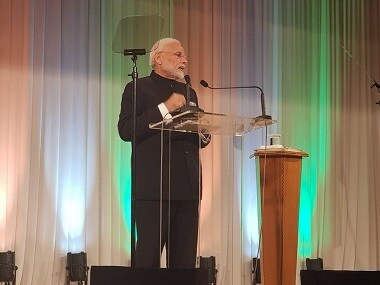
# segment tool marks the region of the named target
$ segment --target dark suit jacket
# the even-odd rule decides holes
[[[186,95],[186,85],[182,83],[162,77],[153,72],[150,76],[137,79],[137,102],[136,106],[137,112],[136,139],[136,165],[135,198],[138,200],[160,200],[160,194],[161,136],[160,130],[153,130],[149,128],[149,124],[161,121],[163,118],[157,106],[166,100],[174,92],[180,93]],[[168,190],[170,185],[170,197],[173,200],[195,200],[199,198],[199,134],[189,133],[170,132],[165,131],[163,138],[163,189],[164,199],[168,199]],[[132,84],[128,83],[125,88],[122,99],[118,125],[119,136],[126,141],[132,141]],[[198,100],[195,91],[191,88],[190,100],[198,105]],[[169,169],[169,139],[171,140],[170,163]],[[205,148],[206,144],[202,142],[200,146]],[[170,171],[170,184],[168,184],[169,175]]]

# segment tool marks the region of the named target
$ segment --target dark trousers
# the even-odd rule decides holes
[[[160,224],[160,201],[148,201],[136,200],[135,205],[137,236],[137,240],[135,254],[135,266],[143,268],[160,268],[160,254],[165,244],[166,245],[167,255],[167,267],[172,268],[194,268],[196,261],[198,226],[198,201],[190,200],[178,200],[170,202],[170,209],[168,201],[163,201],[162,212],[162,239],[161,246],[159,246]],[[168,222],[169,212],[170,211],[170,219]]]

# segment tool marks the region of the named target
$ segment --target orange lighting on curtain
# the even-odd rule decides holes
[[[29,115],[29,62],[30,57],[29,54],[29,2],[21,0],[0,1],[0,117],[0,248],[8,248],[13,246],[15,236],[13,230],[16,226],[16,212],[17,206],[16,193],[21,189],[27,175],[24,174],[27,157],[25,151],[29,142],[28,137],[28,130],[26,126]]]

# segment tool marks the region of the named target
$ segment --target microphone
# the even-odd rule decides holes
[[[354,63],[356,63],[359,67],[367,76],[369,78],[373,81],[373,83],[370,87],[371,90],[374,86],[375,87],[377,88],[379,93],[380,93],[380,85],[367,71],[359,61],[355,58],[354,57],[344,46],[340,44],[340,46],[344,51],[344,52],[348,54],[348,56],[352,59]],[[380,99],[376,104],[380,106]]]
[[[202,79],[200,82],[200,84],[204,87],[212,89],[215,89],[210,87],[209,87],[208,83],[204,80]]]
[[[211,87],[205,80],[201,80],[200,83],[203,87],[208,88],[214,90],[220,90],[239,89],[259,89],[261,93],[261,103],[262,115],[259,117],[266,119],[271,119],[273,118],[269,115],[266,115],[265,104],[264,92],[263,91],[259,86],[251,85],[253,86],[239,86],[221,87]]]
[[[380,84],[373,79],[374,83],[372,84],[370,88],[373,89],[371,88],[375,87],[379,90],[378,91],[380,95]],[[380,107],[380,99],[377,103],[376,101],[376,105],[379,105]]]
[[[190,106],[190,94],[191,80],[189,75],[187,73],[184,77],[184,78],[186,82],[186,106]]]
[[[375,88],[380,89],[380,84],[373,79],[374,83],[370,86],[371,90],[373,87],[377,87]]]
[[[189,75],[187,73],[185,76],[184,74],[184,78],[186,82],[186,84],[187,84],[191,86],[191,80]]]
[[[186,82],[186,105],[183,107],[179,109],[179,113],[183,113],[185,112],[189,113],[185,115],[187,115],[202,112],[204,112],[204,110],[200,109],[196,104],[190,101],[191,85],[191,80],[189,75],[187,73],[184,77],[184,78]]]

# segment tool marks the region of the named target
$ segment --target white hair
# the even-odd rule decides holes
[[[180,43],[177,39],[169,38],[165,38],[158,40],[152,47],[151,49],[149,63],[153,70],[155,63],[154,59],[156,54],[157,53],[163,51],[166,46],[167,45],[173,43]]]

